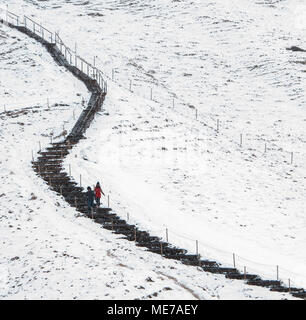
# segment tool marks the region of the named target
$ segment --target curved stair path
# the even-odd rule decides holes
[[[83,188],[78,186],[64,170],[63,166],[63,159],[67,156],[74,145],[78,143],[80,139],[85,139],[83,135],[93,119],[96,112],[100,110],[103,104],[106,94],[106,90],[101,89],[97,82],[79,69],[69,64],[65,57],[57,47],[55,43],[51,43],[34,33],[25,26],[18,26],[5,22],[9,27],[14,28],[33,38],[39,42],[47,49],[58,65],[63,66],[87,86],[88,89],[91,93],[91,97],[87,107],[81,114],[70,133],[62,142],[53,143],[43,151],[39,151],[39,156],[37,160],[32,162],[33,168],[38,175],[48,184],[50,188],[63,197],[71,206],[76,208],[76,210],[112,232],[122,235],[122,239],[136,242],[136,246],[147,248],[148,251],[161,255],[165,258],[178,260],[186,265],[199,267],[208,272],[218,274],[223,274],[227,278],[232,279],[243,280],[247,285],[259,286],[268,288],[272,291],[283,292],[289,292],[295,297],[306,299],[306,291],[302,288],[285,287],[282,282],[277,280],[263,280],[260,276],[255,274],[241,273],[235,268],[225,267],[214,261],[203,259],[198,255],[188,254],[187,250],[175,247],[156,236],[152,236],[146,231],[139,230],[135,225],[131,225],[114,213],[111,208],[97,208],[91,214],[87,214],[86,194]],[[0,23],[5,23],[1,19]]]

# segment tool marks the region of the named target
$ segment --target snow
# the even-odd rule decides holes
[[[166,228],[169,232],[169,241],[194,253],[197,239],[201,256],[232,266],[232,253],[236,254],[237,267],[275,280],[278,264],[281,278],[287,283],[288,277],[296,286],[306,286],[305,261],[305,185],[304,143],[305,139],[304,98],[305,79],[302,53],[285,50],[292,45],[306,47],[304,26],[298,23],[292,12],[304,3],[298,0],[286,1],[272,5],[244,0],[203,2],[157,0],[148,2],[95,1],[66,3],[62,0],[30,3],[14,0],[9,6],[14,13],[24,12],[53,30],[60,30],[61,38],[73,47],[75,40],[81,56],[90,59],[87,53],[96,54],[99,66],[109,78],[116,67],[115,82],[109,81],[108,92],[103,111],[95,119],[86,136],[66,159],[65,166],[71,165],[76,182],[82,173],[82,182],[91,186],[99,179],[116,213],[151,233],[164,237]],[[81,112],[81,97],[88,100],[88,93],[78,81],[55,64],[39,45],[12,30],[2,29],[5,35],[0,50],[5,53],[7,42],[19,55],[8,54],[8,60],[1,60],[1,67],[7,70],[7,82],[1,77],[0,88],[7,110],[38,105],[46,109],[46,96],[53,103],[62,102],[68,106],[55,106],[40,113],[20,115],[18,120],[1,115],[1,136],[5,149],[1,179],[6,190],[0,200],[6,214],[1,218],[5,246],[0,263],[11,279],[0,297],[11,298],[86,298],[91,299],[146,298],[154,292],[158,292],[157,298],[244,299],[277,299],[291,297],[202,272],[146,252],[100,228],[84,218],[75,218],[75,211],[48,190],[30,169],[31,151],[40,140],[46,145],[50,138],[39,135],[44,132],[60,134],[64,120],[67,128],[73,126],[72,107]],[[221,121],[219,135],[215,131],[217,118]],[[290,151],[294,151],[294,164],[290,164]],[[39,199],[29,201],[32,191]],[[154,283],[144,281],[149,276],[154,278]],[[16,121],[30,124],[17,127]],[[242,148],[238,143],[242,132],[243,136]],[[43,274],[42,264],[49,272]],[[150,101],[151,87],[154,101]],[[35,64],[30,70],[31,58]],[[197,120],[194,107],[199,111]],[[132,92],[128,91],[132,79]],[[173,290],[164,290],[168,285]]]

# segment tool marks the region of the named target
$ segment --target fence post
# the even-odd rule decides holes
[[[80,173],[80,187],[82,187],[82,177]]]
[[[244,266],[244,280],[246,280],[246,266]]]
[[[163,251],[162,242],[160,244],[161,255],[163,255]]]
[[[196,255],[198,255],[198,240],[196,240]]]
[[[289,294],[291,292],[291,288],[290,277],[288,280],[288,284]]]
[[[75,41],[75,65],[77,68],[77,44]]]
[[[219,133],[219,119],[217,119],[217,133]]]
[[[71,178],[71,164],[69,164],[69,175]]]
[[[276,269],[276,279],[279,280],[279,267],[277,264]]]
[[[39,140],[39,150],[41,153],[41,142]]]
[[[235,254],[233,252],[233,263],[235,269],[236,267]]]
[[[196,120],[198,117],[198,111],[199,110],[195,109],[196,113]]]
[[[166,240],[168,243],[168,229],[166,227]]]
[[[291,164],[293,164],[293,152],[291,152]]]
[[[265,143],[265,149],[264,153],[266,153],[267,149],[267,143]]]
[[[108,203],[107,201],[108,205],[108,209],[109,208],[110,200],[109,194],[108,196],[108,201],[107,199]]]

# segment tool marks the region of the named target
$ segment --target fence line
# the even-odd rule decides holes
[[[159,105],[167,106],[182,116],[187,117],[196,121],[216,132],[217,135],[221,133],[229,142],[234,144],[240,152],[250,152],[249,157],[255,151],[262,155],[267,156],[267,151],[276,151],[283,154],[282,155],[281,163],[287,164],[295,166],[297,162],[296,160],[299,159],[300,164],[306,154],[297,151],[289,150],[278,145],[272,139],[271,143],[265,146],[268,141],[267,138],[259,137],[255,137],[251,139],[245,135],[249,136],[252,134],[243,133],[243,145],[240,147],[240,135],[242,132],[238,132],[236,137],[226,135],[222,127],[222,121],[220,121],[220,117],[213,118],[210,114],[206,114],[194,106],[192,106],[178,98],[176,94],[168,92],[166,94],[170,98],[163,101],[163,97],[159,101],[155,94],[152,100],[150,95],[152,84],[147,84],[147,90],[141,90],[141,92],[147,92],[146,95],[141,94],[132,88],[131,84],[133,83],[135,88],[135,83],[141,80],[128,79],[126,83],[121,81],[120,80],[119,72],[117,68],[112,68],[112,75],[110,76],[104,72],[105,77],[122,88],[140,97],[161,104]],[[248,150],[248,141],[255,141],[259,144],[262,141],[262,148],[257,146],[251,150]],[[182,107],[183,105],[184,108],[181,113],[178,109],[178,106]],[[293,157],[293,154],[298,154],[299,158]],[[116,77],[113,76],[115,69]],[[186,110],[191,111],[186,114]],[[202,119],[204,114],[206,119]],[[140,86],[144,88],[145,84]],[[255,159],[259,159],[258,155]],[[232,151],[231,149],[226,151]]]
[[[19,28],[23,27],[40,37],[47,42],[56,46],[58,50],[62,53],[68,63],[73,66],[93,80],[96,81],[102,93],[107,93],[107,83],[103,77],[103,73],[96,67],[89,63],[83,58],[78,55],[76,51],[71,50],[63,41],[60,37],[58,33],[54,33],[49,30],[29,17],[24,15],[23,18],[5,9],[5,22]]]

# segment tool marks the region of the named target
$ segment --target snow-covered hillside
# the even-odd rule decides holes
[[[18,79],[18,87],[32,91],[31,103],[20,102],[19,108],[1,114],[1,192],[0,196],[1,216],[0,295],[1,299],[185,299],[250,299],[270,299],[291,298],[290,296],[272,293],[265,289],[248,287],[240,281],[225,280],[223,276],[209,275],[197,268],[185,266],[177,262],[167,260],[138,248],[132,243],[124,241],[86,218],[77,217],[75,210],[49,190],[44,182],[35,175],[31,167],[31,149],[37,150],[40,141],[43,147],[49,142],[49,135],[53,133],[54,140],[61,133],[63,124],[68,128],[74,123],[73,109],[76,115],[82,108],[81,102],[75,102],[74,97],[87,99],[87,90],[67,72],[59,68],[39,45],[15,31],[1,27],[1,70],[6,70],[7,82],[1,77],[1,89],[10,93],[6,96],[8,106],[18,101],[19,93],[13,79]],[[54,103],[49,106],[38,103],[44,94],[55,92]],[[31,61],[32,74],[29,66],[25,62]],[[48,69],[48,73],[39,73],[43,69]],[[65,96],[68,91],[71,97]]]
[[[170,242],[194,252],[196,239],[202,256],[232,265],[232,253],[236,254],[237,266],[273,279],[276,275],[276,265],[280,266],[280,276],[285,280],[291,278],[297,285],[306,286],[305,225],[305,130],[304,108],[305,66],[300,62],[305,60],[305,54],[285,50],[292,45],[306,46],[303,26],[298,24],[293,13],[304,5],[302,1],[284,1],[273,4],[269,1],[254,3],[248,0],[184,1],[157,0],[151,1],[92,1],[67,3],[61,0],[44,2],[36,1],[28,2],[13,0],[9,8],[16,13],[24,12],[54,30],[60,30],[61,37],[73,47],[76,40],[80,55],[96,54],[99,67],[111,78],[113,68],[117,68],[114,83],[109,83],[109,93],[104,105],[105,111],[96,118],[93,125],[87,132],[87,138],[76,147],[66,161],[76,179],[82,174],[84,182],[91,185],[99,180],[111,199],[111,206],[125,218],[128,212],[131,221],[154,234],[164,236],[168,227]],[[79,285],[86,285],[90,294],[76,297],[105,297],[97,292],[105,286],[105,277],[117,261],[98,245],[93,245],[92,236],[109,250],[122,246],[124,261],[136,261],[139,272],[134,280],[143,284],[148,267],[153,274],[157,273],[156,265],[164,266],[170,276],[181,280],[198,298],[210,298],[214,295],[223,298],[239,298],[252,297],[277,298],[282,296],[267,291],[246,287],[241,283],[203,273],[143,252],[85,220],[74,218],[72,208],[54,210],[56,203],[66,206],[46,190],[41,196],[48,203],[41,209],[33,209],[31,201],[27,203],[37,221],[24,223],[42,230],[50,230],[50,236],[55,233],[52,243],[68,254],[67,245],[73,250],[84,252],[79,267],[83,270],[88,258],[94,256],[93,265],[108,265],[104,273],[92,278],[92,272],[84,273]],[[28,92],[37,87],[37,96],[29,94],[27,106],[46,100],[47,95],[54,102],[65,101],[69,106],[81,102],[81,96],[87,99],[85,88],[79,88],[76,80],[60,70],[45,53],[38,64],[38,56],[44,49],[32,45],[36,64],[30,78],[33,85],[1,81],[1,92],[10,92],[5,96],[7,108],[21,98],[19,87]],[[29,169],[30,152],[42,137],[32,138],[31,133],[44,131],[41,118],[37,124],[31,114],[28,147],[23,158],[28,170],[23,169],[17,179],[22,181],[25,171],[29,178],[23,183],[17,184],[30,198],[32,189],[41,189],[41,184]],[[151,287],[145,287],[146,294],[138,295],[130,278],[121,284],[131,285],[127,296],[119,288],[108,289],[109,297],[143,297],[150,294]],[[14,158],[13,166],[20,169],[20,160],[14,156],[19,145],[24,145],[17,136],[8,144],[5,159]],[[62,123],[57,123],[60,105],[42,114],[48,127],[58,125],[57,132],[62,129]],[[16,119],[9,123],[6,116],[2,121],[2,136],[4,140],[10,130],[16,132]],[[19,58],[18,65],[11,72],[25,76],[29,69]],[[1,202],[20,219],[25,216],[24,211],[11,210],[8,198],[1,197]],[[175,298],[182,296],[176,282],[176,288],[157,297]],[[81,238],[83,243],[92,245],[94,255],[89,255],[77,235],[83,231],[87,235]],[[25,232],[20,237],[38,238],[39,248],[44,248],[42,238],[35,233]],[[72,124],[72,108],[64,106],[67,121]],[[31,59],[26,46],[19,46],[20,55]],[[39,68],[47,68],[46,81],[40,81]],[[18,208],[23,206],[23,201],[15,197],[10,200]],[[118,267],[115,279],[121,279],[127,274]],[[198,288],[206,282],[210,295]],[[54,267],[60,269],[61,258],[56,257]],[[3,176],[7,180],[10,174],[3,165]],[[219,133],[215,131],[217,120],[221,121]],[[290,151],[294,151],[294,162],[290,164]],[[56,294],[47,288],[44,296]],[[1,60],[4,69],[11,62]],[[28,252],[23,252],[25,261],[29,261]],[[21,262],[13,260],[18,271]],[[243,138],[242,146],[238,145],[241,133]],[[65,244],[60,241],[67,232]],[[8,244],[13,238],[8,231]],[[182,289],[189,298],[190,290]],[[59,228],[57,219],[58,215],[62,221]],[[36,295],[27,286],[30,296]],[[100,287],[93,289],[97,279]],[[70,292],[59,288],[64,295]],[[51,282],[47,276],[43,284]],[[58,273],[52,272],[52,277],[56,278]],[[50,252],[41,249],[45,256]],[[224,291],[215,287],[224,286]],[[71,263],[63,269],[69,270]],[[21,247],[12,245],[19,251]]]

